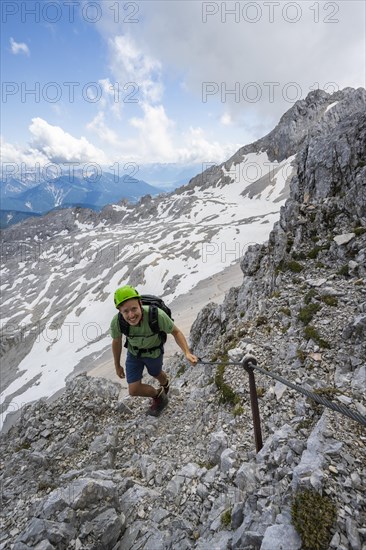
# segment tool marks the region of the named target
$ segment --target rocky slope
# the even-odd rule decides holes
[[[76,370],[85,369],[100,358],[111,344],[108,330],[113,308],[110,298],[116,287],[126,282],[139,287],[139,291],[161,295],[168,301],[187,293],[199,283],[238,261],[250,244],[266,241],[289,192],[289,182],[296,169],[295,153],[299,150],[310,128],[333,128],[363,103],[364,93],[360,90],[347,89],[332,96],[323,92],[313,92],[304,100],[299,102],[284,116],[271,134],[251,145],[246,146],[225,163],[207,170],[174,193],[156,197],[146,196],[135,205],[125,202],[105,208],[99,215],[90,210],[77,209],[54,212],[38,220],[30,220],[1,232],[2,351],[3,363],[1,402],[4,410],[17,410],[25,403],[53,393],[64,387],[66,378]]]
[[[19,423],[0,439],[2,463],[3,532],[0,549],[76,549],[150,550],[171,549],[264,550],[297,549],[366,550],[365,460],[366,428],[339,413],[323,408],[265,375],[256,375],[264,443],[263,450],[255,454],[247,375],[240,365],[227,365],[249,350],[261,366],[366,416],[365,384],[366,330],[366,117],[363,106],[342,118],[331,108],[332,125],[316,124],[304,139],[289,197],[267,244],[252,246],[242,260],[243,285],[230,291],[223,305],[208,304],[201,312],[191,330],[192,348],[204,360],[221,362],[226,368],[215,365],[187,366],[178,356],[166,366],[173,380],[169,407],[158,420],[145,416],[146,401],[133,398],[118,402],[118,386],[104,380],[80,376],[69,382],[65,393],[51,404],[42,400],[25,408]],[[314,500],[310,488],[323,498]]]

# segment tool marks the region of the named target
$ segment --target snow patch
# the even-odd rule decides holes
[[[338,101],[332,103],[326,108],[325,113],[326,113],[336,105],[340,102]]]

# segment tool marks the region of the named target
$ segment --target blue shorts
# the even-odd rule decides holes
[[[145,357],[137,357],[133,355],[127,350],[126,364],[125,362],[126,369],[126,373],[127,383],[130,384],[141,380],[142,379],[144,367],[146,366],[148,372],[151,376],[156,377],[160,374],[162,370],[163,360],[163,353],[161,353],[159,357],[155,358]]]

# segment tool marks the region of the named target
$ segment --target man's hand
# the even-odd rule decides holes
[[[194,355],[190,353],[187,353],[186,355],[186,359],[193,365],[194,365],[198,362],[198,358]]]
[[[123,367],[119,365],[120,366],[116,366],[116,373],[119,378],[125,378],[125,372]]]

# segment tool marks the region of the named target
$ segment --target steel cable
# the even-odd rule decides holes
[[[340,413],[354,420],[364,426],[366,426],[366,417],[355,411],[353,411],[343,404],[338,404],[334,403],[322,396],[305,389],[291,382],[276,374],[257,366],[255,358],[251,357],[247,362],[247,367],[255,370],[278,381],[300,393],[312,399],[318,403],[330,409]],[[241,366],[245,368],[244,363],[247,359],[244,358],[243,362],[209,362],[199,359],[199,363],[211,365],[220,364]]]

